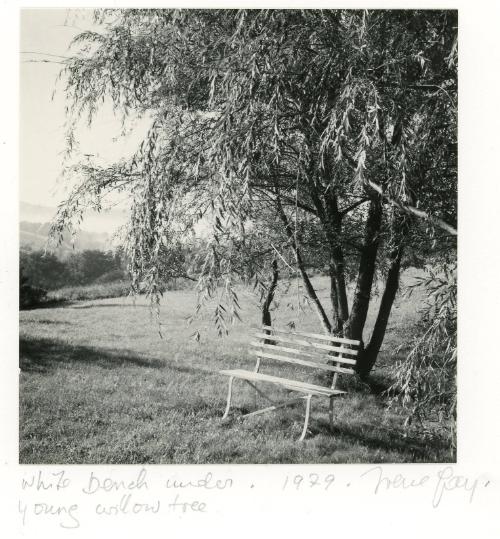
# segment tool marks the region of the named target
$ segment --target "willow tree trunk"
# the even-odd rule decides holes
[[[330,267],[333,267],[334,273],[333,277],[335,282],[337,301],[337,308],[338,326],[337,333],[343,333],[345,323],[347,322],[349,315],[349,311],[347,295],[347,289],[345,279],[345,262],[342,248],[337,244],[331,247]]]
[[[382,220],[382,204],[378,197],[370,202],[365,228],[365,234],[363,247],[359,261],[358,275],[356,285],[351,311],[346,330],[346,336],[352,339],[363,341],[363,331],[366,320],[371,296],[377,256],[379,245],[379,237]]]
[[[278,268],[278,264],[275,258],[272,263],[272,275],[271,282],[269,286],[265,300],[262,305],[262,325],[267,326],[272,326],[272,320],[270,310],[271,305],[274,298],[279,276]],[[265,341],[265,344],[272,344],[273,342],[269,341]],[[270,332],[269,330],[266,330],[266,334]]]
[[[385,336],[386,330],[392,307],[399,285],[399,279],[403,249],[402,245],[391,252],[391,260],[387,276],[386,282],[377,317],[369,343],[360,356],[357,363],[357,370],[360,377],[365,378],[369,375],[375,363]]]
[[[349,316],[349,311],[347,293],[347,289],[345,279],[345,262],[343,250],[341,242],[342,232],[342,216],[338,208],[338,203],[335,195],[330,191],[328,195],[325,199],[324,211],[321,217],[322,223],[328,236],[329,248],[330,295],[332,306],[333,318],[332,331],[338,335],[342,335],[344,330],[344,325],[347,321]]]
[[[340,334],[342,331],[342,323],[339,314],[339,308],[338,295],[336,275],[335,265],[333,260],[334,259],[330,258],[329,268],[330,284],[330,299],[332,307],[332,330],[334,334]]]

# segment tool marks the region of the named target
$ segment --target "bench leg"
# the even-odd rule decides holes
[[[328,400],[330,400],[329,405],[329,416],[330,428],[333,429],[333,396]]]
[[[307,395],[306,400],[306,411],[304,425],[302,433],[300,438],[299,441],[303,441],[306,435],[309,419],[310,414],[311,402],[312,395]]]
[[[228,417],[231,402],[232,392],[232,387],[234,379],[233,375],[232,377],[231,375],[229,382],[229,384],[227,402],[226,408],[223,416],[222,419],[224,419]]]

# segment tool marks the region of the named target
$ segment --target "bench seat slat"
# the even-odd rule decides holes
[[[347,393],[345,391],[333,389],[304,382],[300,382],[295,380],[287,379],[265,374],[248,371],[241,369],[237,369],[233,370],[224,370],[218,371],[224,375],[249,380],[268,382],[281,385],[285,388],[309,394],[312,393],[319,395],[330,396]]]
[[[347,344],[355,345],[359,346],[361,341],[339,337],[320,334],[302,332],[298,332],[290,331],[283,329],[278,329],[271,326],[262,325],[264,326],[254,327],[254,329],[259,329],[270,330],[275,332],[298,336],[301,337],[309,337],[317,339],[326,340],[332,342],[337,342]]]
[[[263,333],[257,333],[255,336],[263,339],[295,344],[307,347],[312,347],[321,350],[329,351],[357,356],[358,351],[344,348],[331,346],[297,339],[290,337],[286,337],[275,335],[270,335]],[[332,360],[338,362],[342,362],[350,364],[356,364],[356,360],[348,358],[338,357],[332,357]]]
[[[259,357],[263,358],[274,359],[278,361],[289,362],[287,363],[297,364],[329,371],[332,372],[338,372],[346,374],[354,374],[354,371],[351,369],[343,368],[332,365],[310,361],[298,358],[292,358],[271,353],[255,350],[251,350],[250,353]],[[270,346],[271,349],[276,347]]]

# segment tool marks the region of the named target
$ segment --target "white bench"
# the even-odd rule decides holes
[[[223,419],[228,417],[231,403],[233,384],[235,378],[242,380],[254,388],[256,392],[272,403],[272,406],[246,414],[241,417],[248,417],[292,405],[302,401],[306,403],[305,419],[300,441],[305,438],[309,421],[312,396],[329,398],[329,412],[330,424],[333,425],[333,398],[347,392],[336,389],[337,380],[340,374],[353,374],[360,343],[359,341],[326,335],[293,331],[266,326],[258,327],[255,336],[257,340],[250,343],[251,348],[250,353],[258,358],[253,371],[239,369],[218,371],[229,378],[229,385],[227,403]],[[333,376],[330,386],[324,386],[297,380],[270,375],[260,372],[262,359],[280,361],[332,372]],[[281,403],[276,402],[254,385],[259,382],[278,385],[290,391],[301,393],[302,395]]]

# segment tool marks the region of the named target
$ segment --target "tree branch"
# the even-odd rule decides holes
[[[429,213],[409,205],[402,204],[383,191],[383,188],[371,180],[364,179],[365,187],[374,191],[381,195],[386,201],[408,214],[427,220],[430,222],[446,231],[452,235],[457,235],[457,230],[453,227],[441,219],[430,215]]]
[[[355,202],[346,208],[342,210],[340,210],[340,214],[343,216],[347,214],[353,210],[360,205],[370,200],[369,198],[363,198]]]

